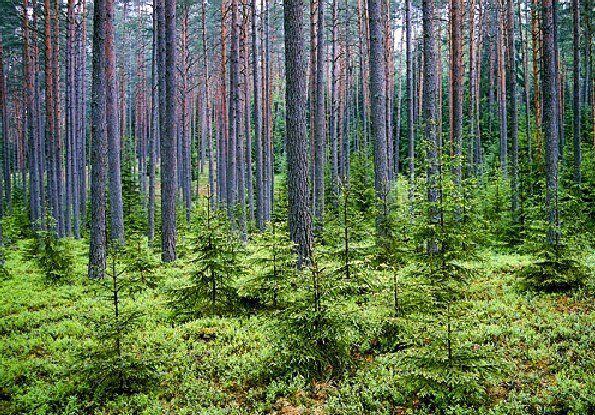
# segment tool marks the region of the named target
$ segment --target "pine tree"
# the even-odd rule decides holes
[[[270,305],[274,308],[278,307],[283,300],[280,295],[287,292],[287,287],[295,270],[296,261],[293,244],[289,238],[286,223],[275,219],[269,225],[265,231],[254,237],[253,243],[255,252],[250,256],[251,266],[253,273],[243,290],[251,296],[258,298],[262,303]]]
[[[80,387],[96,403],[104,403],[117,395],[139,393],[147,390],[157,382],[158,378],[155,364],[149,355],[138,350],[137,340],[133,335],[133,331],[142,325],[142,313],[124,301],[121,280],[125,272],[121,263],[120,252],[113,250],[110,254],[110,264],[106,273],[108,277],[102,284],[109,295],[103,297],[110,303],[110,309],[103,309],[98,319],[89,321],[92,327],[93,339],[90,349],[81,350],[80,363],[73,368],[76,372],[83,374],[84,384]]]
[[[287,104],[286,121],[287,137],[286,141],[287,161],[287,183],[289,214],[288,221],[291,239],[295,243],[298,255],[298,266],[302,266],[310,257],[312,249],[312,232],[308,201],[306,134],[306,94],[305,61],[303,19],[304,9],[303,0],[286,0],[284,10],[285,44],[286,76],[286,94]]]
[[[207,203],[206,214],[195,227],[197,236],[194,248],[196,255],[192,261],[192,272],[188,283],[172,291],[170,304],[175,318],[183,321],[198,317],[205,314],[218,315],[232,311],[237,307],[238,297],[235,280],[242,272],[240,263],[238,242],[232,232],[230,224],[221,211],[211,212],[210,203]]]

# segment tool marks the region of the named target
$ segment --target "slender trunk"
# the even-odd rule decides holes
[[[148,190],[148,240],[151,245],[153,243],[155,232],[155,183],[156,155],[157,139],[159,132],[159,116],[158,107],[159,103],[158,86],[158,72],[157,68],[158,62],[158,20],[155,1],[153,5],[152,24],[152,40],[153,46],[152,51],[151,74],[151,128],[148,146],[148,151],[149,155],[148,162],[148,173],[149,177]]]
[[[106,196],[105,189],[106,185],[107,155],[107,120],[106,116],[107,88],[106,76],[104,68],[106,60],[106,24],[107,20],[106,5],[106,0],[96,0],[94,5],[93,36],[93,71],[92,94],[92,130],[91,165],[91,218],[88,274],[90,278],[104,278],[106,263]]]
[[[338,22],[339,4],[338,0],[332,0],[332,39],[330,60],[331,64],[330,83],[330,97],[329,134],[331,145],[331,174],[333,201],[336,208],[338,206],[339,184],[339,154],[338,113],[336,102],[338,98],[337,89],[338,50],[337,46],[338,38]]]
[[[462,178],[462,135],[463,113],[463,76],[462,53],[462,4],[461,0],[452,0],[451,5],[451,72],[452,76],[451,80],[452,88],[452,122],[451,126],[452,136],[452,143],[454,151],[454,180],[456,185],[459,186]]]
[[[57,222],[58,236],[63,237],[65,233],[64,214],[65,195],[64,192],[64,163],[63,156],[62,127],[61,104],[60,93],[61,89],[60,82],[61,81],[59,59],[60,53],[59,49],[60,45],[60,22],[59,18],[60,12],[60,0],[55,0],[54,5],[54,16],[53,31],[54,35],[53,39],[54,43],[53,48],[52,62],[54,81],[53,85],[54,91],[54,126],[55,130],[54,135],[55,139],[54,144],[54,162],[55,182],[57,199],[55,203]]]
[[[376,196],[381,206],[376,220],[377,232],[379,236],[384,236],[387,232],[386,216],[383,207],[386,203],[388,188],[388,174],[386,132],[386,92],[385,67],[382,15],[382,0],[369,0],[370,51],[370,81],[371,103],[371,133],[374,144],[375,188]]]
[[[523,64],[523,75],[524,83],[523,87],[524,93],[525,115],[525,124],[527,147],[527,155],[530,172],[532,168],[533,158],[532,137],[530,115],[530,96],[528,60],[528,46],[527,48],[528,39],[523,38],[524,33],[521,22],[521,2],[519,2],[518,7],[519,31],[520,36],[521,50],[523,54],[522,58]],[[528,8],[526,4],[525,11],[525,19],[528,23]]]
[[[314,130],[315,152],[314,164],[315,176],[315,202],[314,211],[316,220],[315,224],[316,232],[319,233],[322,231],[324,210],[324,175],[325,153],[325,138],[326,132],[324,98],[324,18],[324,1],[318,0],[317,5],[318,10],[317,15],[316,46],[316,78],[315,85]]]
[[[190,142],[189,89],[189,52],[188,13],[188,7],[184,6],[182,12],[182,23],[181,46],[180,51],[182,55],[180,60],[182,66],[181,75],[182,75],[180,91],[181,115],[181,128],[182,150],[178,157],[181,157],[182,175],[181,174],[183,200],[185,211],[186,222],[190,223],[191,205],[191,153]]]
[[[580,20],[579,0],[572,0],[573,24],[573,137],[574,159],[574,179],[577,184],[581,183],[581,119],[580,112],[581,108],[580,95],[580,44]]]
[[[424,58],[423,65],[424,78],[423,91],[423,105],[424,133],[426,149],[428,200],[431,204],[436,204],[438,200],[437,178],[438,172],[438,161],[437,152],[438,148],[437,135],[437,126],[438,124],[436,102],[437,104],[437,73],[436,42],[434,29],[435,13],[435,7],[434,0],[423,0],[422,10],[423,12],[423,54]],[[434,223],[438,222],[440,213],[436,208],[432,208],[430,220]],[[436,241],[431,238],[428,242],[427,250],[434,253],[437,249]]]
[[[503,178],[508,178],[508,121],[507,114],[508,116],[507,104],[508,106],[506,83],[505,55],[504,48],[505,37],[504,30],[504,21],[505,7],[502,3],[498,8],[497,51],[498,81],[499,97],[500,119],[500,165]]]
[[[244,107],[243,111],[244,119],[244,134],[246,142],[244,154],[245,154],[245,173],[246,185],[248,192],[249,220],[253,222],[255,218],[254,201],[253,169],[252,164],[252,146],[251,123],[251,99],[250,76],[250,42],[248,38],[252,20],[250,16],[250,9],[247,3],[244,3],[244,22],[243,26],[244,30],[243,43],[243,77],[244,87],[243,91],[244,97]]]
[[[227,127],[227,119],[228,115],[227,110],[227,81],[226,77],[227,65],[226,51],[227,35],[227,24],[226,20],[228,8],[227,5],[227,0],[221,1],[221,36],[220,77],[219,109],[218,114],[218,128],[219,140],[218,161],[219,202],[227,202],[227,169],[228,158],[227,145],[228,136]]]
[[[260,80],[261,82],[260,69],[258,63],[259,52],[257,39],[258,35],[257,14],[257,7],[256,0],[251,0],[251,21],[252,31],[251,35],[252,41],[252,65],[254,108],[253,113],[254,123],[255,165],[256,182],[255,185],[256,196],[255,200],[256,208],[256,225],[259,230],[264,230],[263,197],[264,186],[263,188],[263,159],[262,136],[262,126],[261,97],[260,98],[261,89]]]
[[[286,119],[287,183],[289,213],[288,218],[291,239],[295,243],[298,256],[298,267],[302,266],[311,258],[312,248],[311,222],[308,205],[307,158],[306,103],[306,73],[304,27],[303,23],[304,11],[304,5],[303,0],[284,0],[285,51],[286,71],[286,98],[287,102]]]
[[[414,192],[413,188],[414,184],[414,156],[415,154],[414,149],[415,145],[414,140],[414,105],[413,96],[414,92],[413,75],[413,57],[411,7],[411,0],[406,0],[405,22],[406,28],[406,85],[407,107],[407,123],[408,163],[409,185],[410,190],[409,195],[410,203],[413,203]]]
[[[549,226],[548,233],[548,242],[552,245],[557,245],[559,241],[559,224],[557,200],[558,182],[558,120],[558,95],[556,57],[555,29],[554,24],[555,0],[543,0],[542,24],[543,44],[542,52],[543,66],[543,99],[544,107],[543,120],[545,137],[545,155],[546,195],[545,199],[547,220]]]
[[[55,106],[54,91],[55,93],[54,83],[53,48],[54,44],[53,39],[54,34],[52,26],[54,21],[53,16],[53,8],[51,4],[51,0],[45,0],[44,6],[45,20],[45,35],[44,39],[45,45],[45,113],[45,136],[46,160],[46,172],[47,176],[46,183],[48,189],[47,194],[48,203],[51,207],[52,216],[54,221],[52,228],[58,231],[58,197],[56,169],[57,165],[56,160],[55,142],[56,138],[55,134],[56,130],[55,123],[56,119],[54,115]]]
[[[541,157],[542,147],[541,143],[542,131],[541,93],[540,80],[540,54],[539,56],[540,44],[539,38],[540,36],[540,32],[538,16],[538,11],[539,5],[538,0],[532,0],[531,15],[532,48],[532,61],[533,83],[533,102],[536,126],[534,134],[538,153],[538,158]]]
[[[162,260],[168,262],[176,260],[176,193],[177,189],[176,146],[176,116],[177,110],[175,61],[176,63],[176,0],[156,0],[159,31],[159,53],[160,103],[161,180]]]
[[[3,45],[2,35],[0,33],[0,116],[2,120],[2,145],[3,159],[2,172],[0,172],[3,176],[3,191],[0,195],[0,198],[4,198],[4,203],[7,211],[11,209],[11,174],[9,140],[9,114],[7,106],[7,94],[4,68]]]
[[[106,14],[106,27],[105,52],[106,58],[105,65],[107,94],[106,111],[108,143],[108,153],[110,212],[111,225],[110,230],[111,240],[118,243],[124,244],[123,206],[120,161],[120,141],[121,133],[119,128],[118,99],[118,87],[116,77],[116,56],[114,46],[114,0],[105,0]]]
[[[69,0],[67,12],[67,26],[65,50],[66,69],[65,88],[65,187],[65,203],[64,210],[65,236],[72,236],[72,225],[71,210],[73,202],[74,192],[74,183],[73,179],[74,163],[75,124],[73,103],[74,97],[74,64],[73,59],[74,23],[74,10],[75,4],[74,0]]]
[[[79,104],[79,141],[78,148],[79,154],[78,158],[79,180],[79,197],[80,219],[82,229],[86,228],[87,218],[87,166],[88,162],[87,149],[87,75],[86,71],[87,61],[87,15],[86,2],[82,2],[81,25],[79,32],[79,61],[78,68],[79,90],[78,94]]]
[[[317,53],[316,55],[317,39],[316,33],[317,29],[317,17],[318,9],[317,4],[319,0],[310,0],[310,32],[309,67],[308,92],[309,138],[310,152],[308,161],[309,169],[309,181],[311,194],[310,196],[311,200],[310,204],[312,216],[315,216],[315,210],[317,205],[316,194],[316,137],[315,133],[316,99],[316,65]]]
[[[239,84],[238,64],[239,56],[239,45],[238,0],[231,0],[231,18],[230,47],[230,71],[229,75],[230,93],[228,113],[228,135],[227,158],[227,206],[228,216],[231,218],[234,214],[238,202],[237,153],[238,140],[237,135],[238,129],[237,114],[238,116]]]
[[[513,220],[518,223],[519,219],[519,205],[520,201],[519,186],[519,154],[518,131],[518,120],[516,88],[516,60],[514,34],[515,33],[514,14],[514,5],[513,0],[507,0],[506,16],[507,28],[507,56],[508,60],[507,71],[507,91],[506,95],[508,99],[508,135],[512,141],[512,167],[511,171],[512,205]]]

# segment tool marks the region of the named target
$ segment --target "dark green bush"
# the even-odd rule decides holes
[[[118,395],[128,395],[146,391],[158,380],[155,364],[150,356],[141,353],[135,340],[131,334],[142,325],[142,313],[127,305],[121,296],[122,288],[120,277],[125,273],[118,257],[119,253],[113,253],[106,273],[108,278],[100,282],[104,287],[104,299],[108,301],[111,308],[89,321],[93,329],[93,342],[91,348],[82,350],[79,357],[80,363],[74,367],[77,374],[82,374],[83,384],[80,389],[81,394],[96,403],[103,403]]]
[[[215,315],[229,312],[238,307],[238,294],[234,279],[242,272],[238,255],[239,248],[237,238],[233,233],[229,222],[223,212],[217,211],[213,214],[208,206],[205,216],[200,216],[200,222],[196,226],[196,242],[194,248],[195,256],[192,262],[193,269],[189,280],[186,284],[172,290],[170,304],[175,320],[186,321],[191,320],[207,314]]]
[[[36,263],[40,269],[44,277],[48,283],[57,283],[66,281],[72,276],[74,259],[71,252],[71,249],[67,240],[57,237],[54,231],[50,230],[44,230],[38,232],[35,238],[30,241],[26,249],[26,257]]]

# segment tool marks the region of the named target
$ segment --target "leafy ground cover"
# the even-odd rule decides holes
[[[204,316],[183,323],[171,318],[171,290],[189,277],[191,262],[182,260],[169,265],[158,265],[154,271],[161,283],[142,290],[122,291],[120,313],[134,312],[139,321],[123,333],[120,345],[135,362],[141,362],[151,379],[136,389],[130,386],[128,392],[111,395],[99,394],[94,355],[99,347],[110,347],[97,332],[101,323],[112,316],[111,292],[106,282],[90,281],[85,276],[86,250],[81,242],[68,241],[68,249],[74,256],[72,278],[59,284],[49,284],[34,261],[26,258],[26,239],[7,252],[6,268],[10,273],[0,283],[0,413],[13,414],[344,414],[466,413],[493,414],[590,414],[595,408],[595,321],[592,278],[583,288],[567,293],[538,293],[519,290],[516,271],[529,261],[525,256],[484,252],[470,266],[476,270],[457,306],[461,317],[450,322],[455,352],[468,362],[449,367],[435,361],[445,355],[441,336],[449,322],[433,320],[415,311],[395,315],[393,281],[398,281],[400,303],[415,304],[421,290],[400,271],[396,276],[381,270],[366,270],[367,291],[351,293],[329,306],[329,316],[341,316],[340,337],[350,361],[340,375],[325,367],[319,376],[309,377],[297,370],[283,370],[288,361],[293,369],[297,367],[285,345],[293,341],[277,329],[282,315],[278,309],[263,307],[220,317]]]

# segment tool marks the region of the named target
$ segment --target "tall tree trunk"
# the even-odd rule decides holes
[[[404,60],[403,53],[405,42],[406,28],[403,20],[399,50],[399,61],[397,77],[398,86],[397,87],[397,94],[395,118],[396,127],[394,131],[394,168],[395,178],[399,179],[398,176],[401,171],[401,141],[402,121],[403,81],[402,83],[403,75],[403,62]]]
[[[244,120],[244,125],[245,147],[244,153],[245,157],[245,175],[246,185],[248,192],[249,220],[253,222],[255,218],[254,201],[253,169],[252,164],[252,151],[251,120],[251,104],[250,71],[250,40],[248,39],[251,25],[250,7],[246,1],[243,5],[244,15],[243,32],[244,30],[243,43],[243,84],[244,106],[243,110]]]
[[[497,57],[499,97],[500,119],[500,165],[503,178],[508,178],[508,112],[507,108],[508,102],[507,98],[506,79],[505,53],[504,49],[505,35],[504,30],[505,8],[505,4],[500,4],[498,8],[497,35]]]
[[[270,52],[270,33],[269,14],[270,2],[267,0],[264,10],[264,19],[263,23],[264,29],[264,45],[263,49],[264,53],[263,78],[263,123],[264,158],[263,162],[265,167],[264,183],[265,193],[264,203],[265,202],[264,218],[266,222],[270,221],[274,202],[272,192],[274,179],[273,174],[273,159],[271,133],[272,128],[271,109],[271,102],[272,98],[271,89],[271,75]]]
[[[213,202],[213,196],[215,189],[215,169],[214,165],[215,159],[215,155],[213,149],[211,118],[209,88],[209,77],[208,54],[207,36],[206,15],[207,0],[203,0],[202,5],[202,44],[203,66],[203,101],[204,121],[202,125],[203,142],[207,142],[209,170],[209,185],[208,194],[211,205]]]
[[[107,92],[107,85],[104,67],[106,60],[106,25],[107,21],[106,0],[95,0],[94,8],[93,33],[93,66],[92,99],[92,131],[91,166],[91,217],[88,274],[90,278],[103,278],[106,266],[106,192],[107,146],[107,119],[106,114]]]
[[[44,18],[45,22],[44,26],[45,64],[45,139],[46,159],[46,171],[47,177],[46,182],[48,203],[51,207],[52,216],[54,221],[52,226],[57,232],[58,222],[58,208],[57,179],[55,170],[56,166],[55,135],[56,130],[55,125],[54,107],[55,101],[54,97],[53,52],[53,30],[52,25],[54,20],[52,15],[54,11],[50,0],[45,0],[44,5]]]
[[[437,72],[436,43],[434,27],[435,15],[435,0],[423,0],[422,6],[423,18],[423,70],[424,74],[423,93],[423,103],[424,133],[426,149],[428,200],[431,204],[437,203],[438,199],[437,179],[438,171],[438,156],[437,152],[438,148],[437,133],[438,118],[437,111]],[[439,213],[436,208],[432,208],[430,220],[434,223],[437,223],[439,219]],[[427,248],[429,252],[435,252],[437,248],[436,242],[432,239],[428,241]]]
[[[78,34],[78,58],[77,70],[78,88],[77,95],[79,103],[78,108],[79,115],[78,152],[78,168],[79,182],[78,186],[79,194],[79,204],[75,211],[75,215],[77,215],[77,210],[80,210],[80,224],[82,229],[86,228],[87,218],[87,163],[87,75],[86,71],[87,61],[87,15],[86,2],[82,1],[80,28]],[[78,222],[75,219],[75,227]]]
[[[53,148],[54,156],[55,192],[57,197],[55,204],[58,236],[63,237],[65,233],[64,214],[65,195],[64,192],[64,173],[62,131],[61,101],[60,96],[61,87],[60,86],[60,64],[59,66],[60,46],[60,0],[55,0],[53,18],[54,18],[53,29],[53,48],[52,63],[54,80],[53,85],[54,91],[53,95],[54,101],[54,144]]]
[[[184,6],[182,12],[182,23],[181,46],[180,51],[182,55],[180,60],[182,67],[181,75],[182,79],[180,90],[181,116],[181,124],[180,129],[182,141],[182,151],[179,157],[181,157],[182,175],[181,174],[183,200],[185,211],[186,222],[190,224],[191,204],[191,183],[192,179],[191,172],[190,124],[190,119],[189,96],[190,92],[189,83],[189,40],[188,25],[189,27],[188,7]]]
[[[519,186],[519,154],[518,131],[518,118],[517,105],[516,82],[517,73],[516,68],[516,59],[514,35],[515,31],[514,16],[514,5],[513,0],[507,0],[506,12],[507,32],[507,56],[508,60],[506,81],[507,85],[507,91],[506,95],[508,99],[508,135],[512,141],[512,167],[511,171],[512,205],[513,220],[516,222],[520,221],[519,214],[520,193]]]
[[[315,110],[316,100],[316,61],[317,57],[316,53],[317,41],[316,30],[317,32],[317,22],[316,22],[318,10],[317,4],[319,0],[310,0],[310,33],[309,64],[308,93],[309,137],[310,153],[308,161],[309,167],[309,181],[311,194],[310,206],[312,210],[312,216],[314,216],[317,204],[316,197],[316,147],[315,124],[316,108]]]
[[[238,10],[238,0],[231,0],[231,21],[230,44],[230,60],[229,87],[230,93],[228,113],[228,123],[227,166],[227,206],[228,216],[231,218],[234,214],[238,202],[237,157],[237,118],[239,94],[239,76],[238,71],[239,49]]]
[[[72,225],[71,210],[75,191],[73,178],[74,164],[76,122],[75,122],[73,105],[74,97],[74,75],[73,48],[75,31],[74,30],[74,12],[75,4],[74,0],[68,0],[65,53],[66,67],[65,90],[65,195],[66,193],[64,210],[65,236],[72,236]]]
[[[529,166],[529,172],[532,168],[533,158],[533,153],[531,125],[530,116],[531,112],[530,107],[530,93],[529,80],[528,57],[528,34],[527,39],[523,39],[524,33],[521,22],[522,22],[521,11],[521,2],[519,2],[518,7],[519,30],[523,65],[523,75],[524,83],[523,87],[525,110],[525,124],[527,147],[527,159]],[[529,22],[528,13],[528,6],[526,3],[525,8],[525,18],[526,22]]]
[[[394,47],[392,19],[390,4],[390,0],[383,1],[382,9],[383,11],[384,39],[385,69],[386,113],[385,117],[386,125],[387,161],[387,173],[389,182],[394,180],[394,153],[393,130],[393,113],[395,97],[394,82]]]
[[[319,233],[322,231],[324,210],[324,175],[325,153],[325,138],[326,134],[324,98],[324,14],[324,1],[318,0],[317,5],[316,55],[316,78],[315,85],[314,130],[315,152],[314,164],[315,190],[315,202],[314,211],[316,220],[315,224],[316,232]]]
[[[408,163],[409,187],[410,188],[409,195],[410,202],[413,203],[414,192],[413,188],[414,184],[414,125],[414,105],[413,96],[414,92],[413,73],[413,56],[412,33],[411,6],[411,0],[406,0],[405,20],[406,30],[405,36],[406,38],[406,85],[407,107],[407,141],[408,149],[407,153]]]
[[[246,21],[245,5],[242,3],[238,18],[238,96],[236,121],[237,143],[237,165],[238,211],[239,230],[243,241],[247,239],[246,226],[246,154],[245,150],[246,134],[245,102],[247,98],[245,85],[246,81],[245,61]]]
[[[572,0],[573,24],[573,137],[574,159],[574,179],[577,184],[581,184],[581,127],[580,78],[580,17],[579,0]]]
[[[304,13],[304,0],[284,0],[284,7],[286,82],[286,140],[287,162],[288,220],[291,239],[295,243],[298,256],[298,267],[302,266],[312,257],[312,247],[311,222],[308,205],[307,158],[306,103],[306,73],[304,27],[303,21]]]
[[[557,245],[559,241],[559,224],[557,200],[558,182],[558,120],[558,95],[556,57],[555,29],[554,24],[555,0],[543,0],[542,23],[543,46],[542,50],[543,68],[543,101],[544,107],[543,120],[545,137],[545,155],[546,195],[545,199],[547,220],[549,226],[548,233],[548,242],[552,245]]]
[[[534,134],[538,152],[537,156],[540,158],[542,149],[541,141],[542,133],[542,121],[541,94],[539,70],[540,64],[540,56],[539,52],[540,48],[540,31],[538,15],[539,13],[539,5],[538,0],[532,0],[531,13],[532,52],[533,91],[533,102],[536,126]]]
[[[331,176],[333,200],[334,206],[338,208],[339,184],[339,156],[338,111],[336,102],[339,98],[337,91],[338,50],[337,46],[338,38],[338,28],[339,0],[332,0],[332,38],[330,58],[331,67],[330,74],[330,100],[329,123],[329,134],[331,145]]]
[[[262,136],[262,126],[261,97],[260,98],[261,88],[260,82],[261,80],[260,69],[258,63],[258,57],[259,55],[257,37],[258,37],[257,12],[256,0],[251,0],[252,52],[252,65],[253,85],[254,107],[253,113],[254,121],[255,163],[255,167],[256,181],[255,185],[256,197],[256,225],[259,230],[264,230],[263,196],[264,189],[263,178],[263,159]]]
[[[108,145],[108,153],[110,212],[111,225],[110,232],[112,241],[123,244],[124,240],[123,206],[120,156],[120,140],[121,134],[119,122],[118,105],[118,87],[116,77],[116,56],[114,46],[114,0],[105,0],[106,14],[106,28],[105,51],[106,59],[105,64],[107,96],[106,106],[106,110]]]
[[[3,176],[3,191],[0,195],[0,198],[4,198],[4,203],[7,211],[11,209],[11,170],[10,161],[9,138],[9,114],[7,106],[7,93],[4,67],[3,46],[3,41],[1,33],[0,35],[0,116],[2,120],[2,145],[3,159],[2,172],[0,172]]]
[[[368,87],[366,66],[368,59],[368,36],[365,23],[366,19],[365,12],[364,0],[358,0],[357,3],[358,25],[358,45],[359,73],[360,95],[358,98],[360,105],[360,110],[362,125],[362,136],[364,144],[368,142],[368,113],[367,109],[369,92],[368,91]],[[355,147],[356,151],[359,150],[359,140],[358,140]]]
[[[451,81],[452,87],[452,122],[451,126],[452,134],[452,143],[454,151],[454,178],[456,186],[460,185],[462,176],[462,140],[463,106],[463,76],[462,53],[462,4],[461,0],[452,0],[451,5],[451,71],[452,77]]]
[[[155,232],[155,184],[156,154],[157,140],[159,132],[159,93],[157,88],[163,88],[159,85],[158,74],[158,47],[159,43],[158,38],[158,20],[156,2],[153,3],[152,24],[152,40],[153,46],[152,51],[151,74],[151,129],[148,147],[149,158],[148,159],[148,174],[149,178],[148,189],[148,233],[147,233],[149,244],[153,243]]]
[[[470,32],[469,39],[469,87],[470,103],[469,108],[470,130],[471,149],[472,153],[468,157],[471,161],[469,175],[473,172],[476,176],[478,173],[478,168],[479,150],[476,132],[476,128],[479,129],[479,125],[475,123],[476,119],[476,115],[475,111],[476,107],[476,101],[480,98],[475,95],[476,89],[476,31],[475,8],[476,5],[475,0],[472,0],[470,5],[469,14],[470,18],[469,23],[469,28]]]
[[[162,258],[163,262],[170,262],[176,260],[176,200],[177,182],[176,153],[177,131],[176,126],[177,106],[176,69],[175,65],[176,59],[176,0],[156,0],[159,30],[159,63],[160,87],[160,108],[161,182]]]
[[[370,49],[370,71],[371,113],[371,134],[374,145],[375,192],[380,204],[376,223],[378,236],[383,236],[387,234],[386,213],[385,208],[388,189],[388,175],[386,129],[386,91],[384,45],[383,37],[382,0],[369,0]]]

